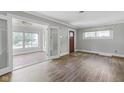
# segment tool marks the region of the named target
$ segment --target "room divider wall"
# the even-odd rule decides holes
[[[11,26],[10,28],[11,24],[11,21],[10,23],[11,19],[7,16],[0,15],[0,75],[1,75],[10,71],[12,71],[12,62],[11,58],[12,60],[11,51],[11,34],[10,36],[11,32],[11,28],[10,30]]]

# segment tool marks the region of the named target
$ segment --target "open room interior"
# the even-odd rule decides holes
[[[124,82],[124,41],[123,43],[124,37],[124,11],[9,11],[7,12],[0,12],[0,76],[0,81],[21,82],[25,81],[26,82],[33,82],[31,81],[38,82]]]
[[[47,50],[46,41],[47,37],[46,35],[48,26],[46,25],[39,25],[41,24],[31,22],[24,20],[17,19],[13,18],[12,21],[12,29],[13,33],[12,31],[13,41],[13,67],[14,71],[16,69],[22,68],[26,66],[34,64],[39,62],[44,61],[48,59],[47,54]]]

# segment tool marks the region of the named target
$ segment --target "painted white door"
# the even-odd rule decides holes
[[[55,59],[53,58],[58,58],[60,53],[59,52],[59,29],[56,27],[49,27],[48,33],[49,31],[48,35],[48,39],[49,37],[48,42],[48,48],[49,52],[48,55],[49,53],[49,58]]]
[[[10,19],[6,16],[4,16],[0,15],[0,75],[2,75],[11,71],[12,71],[12,57],[11,53],[12,55],[11,49],[12,51],[11,46],[11,42],[12,44],[11,39],[11,35],[10,34],[11,32],[10,27],[11,29],[10,24],[11,24]]]

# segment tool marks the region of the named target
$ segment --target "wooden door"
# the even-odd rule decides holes
[[[70,53],[74,52],[74,31],[69,31],[69,49]]]

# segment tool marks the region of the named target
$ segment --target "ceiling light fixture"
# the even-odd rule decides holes
[[[84,13],[84,11],[79,11],[79,13]]]
[[[23,23],[21,24],[29,25],[33,25],[30,23],[25,21],[20,21]]]

